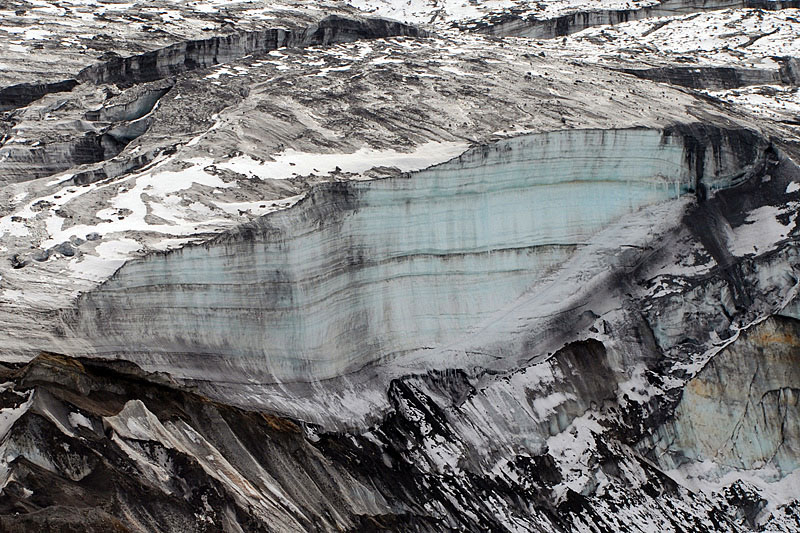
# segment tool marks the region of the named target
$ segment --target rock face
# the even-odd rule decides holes
[[[797,65],[800,19],[790,3],[650,2],[453,2],[194,2],[149,0],[97,5],[19,0],[14,11],[3,11],[0,44],[0,287],[0,531],[489,531],[696,532],[800,531],[800,373],[800,283]]]

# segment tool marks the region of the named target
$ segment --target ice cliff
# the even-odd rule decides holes
[[[604,228],[646,205],[665,203],[702,190],[708,195],[742,181],[764,165],[764,146],[750,131],[715,131],[692,133],[632,129],[628,130],[575,130],[522,136],[473,149],[451,161],[401,178],[322,185],[292,208],[259,219],[202,245],[190,246],[126,263],[110,280],[81,298],[74,316],[65,317],[67,339],[86,339],[88,352],[136,360],[152,371],[187,368],[187,375],[172,371],[175,376],[217,380],[204,375],[214,368],[225,368],[225,381],[233,380],[237,368],[242,381],[274,383],[315,382],[353,373],[374,363],[389,364],[399,354],[453,341],[511,303],[532,286],[554,272]]]

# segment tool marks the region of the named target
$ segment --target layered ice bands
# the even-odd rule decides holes
[[[80,299],[77,310],[65,316],[67,342],[82,338],[89,353],[133,360],[151,370],[167,370],[176,377],[233,382],[314,382],[353,373],[375,362],[386,362],[398,354],[456,340],[485,318],[502,308],[556,269],[600,229],[641,207],[695,192],[730,186],[759,166],[763,153],[751,132],[685,128],[669,132],[645,129],[563,131],[523,136],[472,149],[447,163],[401,178],[322,185],[294,207],[268,216],[207,243],[128,262],[112,278]]]
[[[618,6],[598,7],[589,10],[565,9],[566,13],[527,13],[523,11],[517,14],[500,13],[486,16],[478,22],[467,22],[466,27],[494,35],[547,39],[573,34],[592,27],[614,25],[634,21],[728,9],[747,8],[769,10],[778,10],[798,7],[798,0],[666,0],[661,2],[648,5],[644,2]]]

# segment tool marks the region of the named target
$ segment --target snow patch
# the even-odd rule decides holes
[[[418,170],[447,161],[461,154],[469,147],[466,142],[430,141],[416,147],[414,151],[404,152],[392,150],[377,150],[370,148],[361,148],[351,154],[327,154],[300,152],[290,149],[275,156],[274,161],[262,162],[245,155],[216,164],[217,167],[244,174],[251,174],[263,179],[286,179],[296,176],[303,176],[313,174],[324,175],[337,171],[349,173],[361,173],[376,167],[394,167],[404,172]]]
[[[760,254],[775,248],[780,241],[787,238],[797,214],[798,202],[793,202],[782,207],[764,206],[750,212],[744,224],[734,228],[729,237],[728,245],[731,252],[735,255],[740,256],[756,254]],[[789,225],[784,225],[778,217],[788,212],[792,212],[789,216]]]
[[[27,393],[28,397],[26,401],[16,407],[11,407],[3,409],[0,409],[0,442],[4,439],[13,426],[20,417],[28,411],[32,404],[34,396],[33,389]]]
[[[83,427],[93,431],[93,425],[89,419],[80,413],[76,412],[72,412],[68,414],[68,419],[71,425],[76,428]]]

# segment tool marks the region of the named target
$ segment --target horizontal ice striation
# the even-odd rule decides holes
[[[470,150],[458,158],[404,178],[322,185],[296,207],[271,215],[207,243],[126,263],[109,281],[80,299],[77,311],[65,315],[66,344],[82,338],[82,351],[134,360],[150,369],[167,370],[175,376],[229,382],[251,379],[266,383],[322,380],[347,374],[398,354],[453,340],[510,302],[563,263],[578,248],[610,222],[645,205],[672,199],[695,189],[699,174],[709,190],[730,185],[752,162],[740,157],[758,158],[758,150],[742,150],[742,133],[686,129],[681,133],[643,129],[563,131],[523,136]]]
[[[481,32],[501,36],[510,36],[545,39],[569,35],[592,27],[618,24],[645,19],[697,13],[719,10],[745,8],[773,10],[797,8],[800,3],[796,0],[666,0],[655,5],[642,7],[636,6],[630,9],[605,9],[601,7],[591,10],[581,10],[551,18],[539,18],[531,16],[503,13],[488,16],[477,23],[469,23],[465,26]]]
[[[797,60],[789,58],[775,60],[783,65],[778,69],[764,69],[709,66],[677,66],[646,68],[623,68],[622,71],[641,78],[690,88],[715,90],[730,89],[754,85],[782,84],[791,85],[796,85],[798,80],[796,69]]]
[[[299,47],[318,46],[395,36],[421,36],[425,34],[414,26],[382,18],[358,18],[335,15],[329,15],[318,22],[302,29],[292,30],[274,28],[182,42],[136,56],[120,57],[84,68],[78,75],[79,81],[89,81],[96,84],[113,83],[128,85],[163,79],[191,70],[229,62],[249,54],[262,53],[284,47]]]

